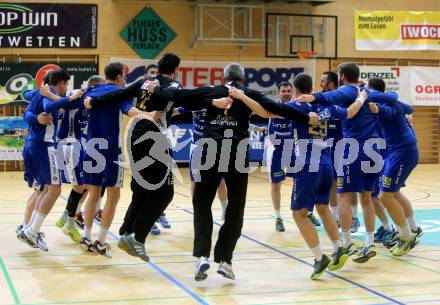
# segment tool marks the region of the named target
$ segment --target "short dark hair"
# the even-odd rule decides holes
[[[53,70],[48,70],[44,76],[43,79],[43,85],[48,85],[50,81],[50,77],[51,73]]]
[[[145,72],[143,73],[147,73],[151,68],[156,68],[157,70],[158,66],[159,65],[154,64],[150,64],[145,67]]]
[[[325,75],[327,75],[327,80],[328,82],[332,82],[335,86],[336,87],[338,87],[338,77],[337,73],[336,73],[332,71],[326,71],[322,74]]]
[[[369,89],[373,89],[378,91],[385,92],[386,85],[383,79],[379,78],[371,78],[367,81]]]
[[[347,81],[353,83],[357,83],[358,80],[360,75],[360,70],[358,65],[352,62],[346,62],[348,63],[343,63],[339,65],[339,73],[344,75]]]
[[[69,80],[70,79],[70,75],[64,70],[60,69],[58,70],[53,70],[50,72],[49,79],[49,85],[54,86],[58,85],[61,82],[65,82]]]
[[[180,58],[175,54],[171,53],[167,53],[162,56],[158,62],[158,72],[161,74],[169,74],[175,71],[175,70],[180,64]]]
[[[293,90],[293,85],[289,82],[282,82],[277,86],[279,91],[281,87],[290,86]]]
[[[301,93],[305,94],[309,94],[312,92],[313,88],[313,80],[311,76],[307,74],[303,73],[299,73],[295,78],[293,82],[293,86]]]
[[[123,75],[124,70],[125,66],[120,62],[113,62],[108,64],[107,64],[104,69],[105,76],[107,80],[112,80],[112,81],[116,80],[119,75]]]

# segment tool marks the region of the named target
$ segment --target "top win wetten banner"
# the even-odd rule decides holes
[[[355,11],[354,16],[356,50],[382,50],[386,51],[391,50],[440,50],[440,12],[422,11]]]

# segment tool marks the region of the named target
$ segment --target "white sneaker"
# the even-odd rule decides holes
[[[22,231],[22,234],[29,243],[29,244],[33,244],[36,248],[37,247],[43,251],[47,252],[48,250],[48,248],[45,241],[45,237],[44,233],[40,232],[39,233],[35,235],[30,232],[28,229]]]
[[[234,280],[235,280],[235,276],[232,269],[232,265],[225,262],[220,262],[220,264],[217,273],[223,276],[224,277]]]
[[[208,261],[207,257],[203,257],[202,255],[196,263],[195,267],[196,267],[195,275],[195,279],[196,281],[200,281],[205,280],[208,276],[206,272],[210,267],[209,261]]]

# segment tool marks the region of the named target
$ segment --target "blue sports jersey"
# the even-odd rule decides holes
[[[58,122],[58,113],[59,109],[65,106],[69,102],[69,98],[65,97],[55,102],[49,99],[42,96],[38,91],[27,93],[25,98],[30,98],[30,102],[27,109],[25,113],[25,120],[29,122],[31,114],[37,115],[43,112],[49,113],[53,115],[53,120],[52,124],[48,125],[32,124],[29,129],[29,134],[27,139],[30,146],[36,146],[47,145],[56,143],[56,134]],[[55,90],[50,87],[50,91],[55,94],[56,94]]]
[[[65,111],[61,119],[57,134],[58,139],[72,139],[81,140],[85,129],[87,125],[87,111],[83,103],[83,99],[79,99],[69,103],[64,107]]]
[[[298,159],[306,164],[332,164],[332,161],[330,151],[330,147],[323,142],[328,139],[328,119],[323,119],[317,126],[313,126],[303,123],[295,121],[292,121],[292,135],[294,142],[294,147],[295,151],[292,155],[291,164],[295,164],[295,160]],[[346,109],[333,105],[323,105],[318,103],[308,104],[291,101],[288,105],[301,110],[306,113],[313,112],[319,113],[325,111],[326,109],[332,118],[337,118],[344,119],[347,115]],[[312,153],[321,151],[320,154]],[[319,157],[319,160],[314,158]],[[307,146],[303,145],[307,143]]]
[[[417,143],[415,135],[406,118],[405,115],[413,113],[413,109],[410,105],[400,102],[393,104],[377,103],[379,108],[378,119],[379,125],[383,133],[383,137],[386,142],[388,150],[404,149],[409,150],[417,149]]]
[[[121,147],[120,134],[122,123],[122,117],[121,112],[125,114],[133,107],[130,99],[116,103],[109,103],[104,107],[93,108],[88,111],[87,126],[87,140],[95,138],[103,138],[107,140],[108,144],[108,150],[114,152],[119,152]],[[115,84],[98,84],[92,88],[87,94],[87,96],[94,97],[100,96],[121,88]]]
[[[288,119],[280,118],[272,118],[269,120],[268,127],[268,132],[269,140],[273,143],[275,144],[274,140],[276,139],[280,139],[282,141],[278,144],[283,146],[283,140],[286,139],[291,138],[292,126],[292,121]],[[281,101],[277,100],[277,102],[281,103]]]
[[[204,108],[203,110],[193,111],[192,112],[192,117],[193,121],[192,124],[193,128],[192,143],[196,143],[203,135],[204,126],[204,122],[206,111]]]

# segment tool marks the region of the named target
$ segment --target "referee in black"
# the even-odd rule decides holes
[[[249,168],[248,155],[249,121],[252,111],[243,103],[236,100],[228,110],[222,110],[211,106],[207,108],[205,120],[204,132],[201,141],[208,144],[199,143],[192,156],[200,156],[199,160],[191,159],[192,163],[200,166],[200,181],[196,181],[193,198],[194,216],[194,229],[195,233],[193,255],[199,259],[196,264],[195,280],[199,281],[207,278],[207,271],[210,266],[208,260],[210,253],[212,240],[213,220],[211,208],[221,177],[224,177],[228,190],[228,204],[223,225],[221,226],[214,252],[214,261],[220,264],[217,272],[227,278],[235,279],[232,267],[233,252],[241,233],[245,207]],[[228,85],[208,86],[195,89],[185,89],[179,90],[167,89],[154,83],[149,83],[149,91],[162,98],[176,101],[191,100],[197,100],[202,98],[215,99],[228,96],[229,87],[233,86],[243,90],[245,94],[259,103],[269,112],[293,120],[316,124],[318,119],[316,113],[305,114],[291,107],[273,101],[260,92],[244,87],[244,70],[239,64],[231,64],[224,68],[224,78]],[[206,169],[203,167],[212,160],[213,165]],[[215,146],[213,151],[209,146]]]

